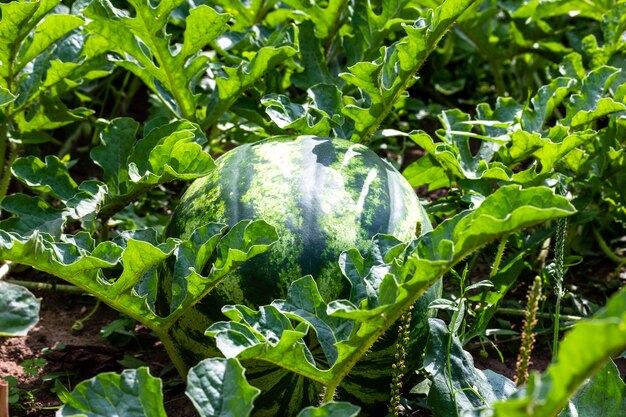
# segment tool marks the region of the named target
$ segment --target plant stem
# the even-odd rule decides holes
[[[415,303],[419,297],[423,295],[428,288],[442,276],[440,274],[437,278],[429,282],[422,282],[420,287],[411,290],[411,296],[395,310],[384,316],[384,322],[380,323],[376,330],[370,334],[366,336],[354,341],[354,345],[359,347],[347,356],[335,375],[330,381],[321,380],[297,371],[295,372],[315,380],[322,383],[326,386],[326,391],[321,402],[325,403],[333,400],[337,386],[349,373],[355,365],[370,349],[373,344],[401,317],[405,310]]]
[[[496,313],[505,315],[518,316],[525,316],[526,310],[510,308],[497,308]],[[559,320],[564,321],[579,321],[584,319],[584,317],[571,315],[567,315],[559,314]],[[537,318],[550,319],[554,320],[556,315],[551,313],[547,313],[537,312],[536,315]]]
[[[492,74],[494,78],[494,82],[496,89],[496,94],[500,97],[504,97],[506,94],[506,90],[503,77],[500,71],[500,62],[489,59],[489,64],[491,68]]]
[[[86,316],[75,321],[71,328],[72,328],[73,331],[77,331],[78,332],[83,330],[84,328],[84,322],[88,321],[97,311],[101,305],[101,301],[98,299],[96,299],[96,303],[92,309]]]
[[[152,328],[155,332],[158,338],[161,342],[174,366],[182,378],[186,378],[189,370],[182,359],[179,352],[175,347],[168,333],[168,330]]]
[[[86,291],[78,287],[71,285],[54,284],[39,282],[24,281],[22,280],[9,279],[6,282],[22,286],[28,289],[34,290],[51,291],[56,291],[64,293],[73,294],[83,294],[87,295]]]
[[[499,269],[502,259],[504,251],[506,246],[508,235],[503,237],[502,236],[498,249],[489,277],[490,279],[494,277],[497,273]]]
[[[621,257],[614,253],[603,238],[596,228],[593,228],[593,233],[596,240],[600,248],[606,257],[608,258],[618,265],[622,265],[622,264],[626,263],[626,257]]]
[[[8,124],[4,123],[0,127],[0,163],[2,167],[1,177],[3,180],[9,171],[9,165],[5,163],[6,153],[8,138]],[[0,201],[2,201],[5,195],[0,195]],[[0,179],[0,183],[2,182]]]
[[[11,166],[17,157],[17,148],[14,144],[10,144],[10,154],[9,158],[4,165],[4,167],[0,181],[0,203],[6,195],[8,188],[12,175],[10,169]],[[4,163],[4,157],[1,161]]]

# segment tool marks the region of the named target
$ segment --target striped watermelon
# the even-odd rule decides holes
[[[346,140],[303,136],[299,137],[279,137],[238,147],[219,158],[213,173],[194,182],[183,196],[166,231],[168,236],[188,238],[196,228],[210,222],[218,222],[232,225],[244,219],[262,219],[276,227],[280,238],[269,251],[250,260],[225,279],[223,283],[179,320],[171,329],[169,335],[183,362],[189,367],[206,357],[218,355],[217,350],[204,332],[212,323],[225,319],[220,310],[224,304],[239,304],[256,307],[284,297],[292,281],[309,273],[315,278],[324,300],[348,296],[350,283],[340,273],[337,261],[342,251],[355,247],[365,254],[371,245],[371,238],[378,233],[391,234],[404,241],[415,237],[416,229],[431,228],[413,189],[392,166],[366,147]],[[246,377],[264,392],[255,402],[255,415],[280,416],[295,416],[301,408],[317,401],[321,388],[318,384],[276,368],[260,363],[247,365]],[[376,368],[359,366],[339,391],[342,396],[356,403],[377,403],[388,398],[393,343],[395,339],[391,331],[363,362],[375,362]],[[416,310],[417,322],[425,323],[424,307]],[[417,342],[422,343],[425,335],[418,324]]]

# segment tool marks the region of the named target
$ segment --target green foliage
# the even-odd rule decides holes
[[[515,391],[515,384],[507,378],[495,372],[489,370],[481,371],[474,367],[472,356],[468,352],[464,351],[458,338],[438,319],[431,319],[429,323],[431,331],[427,348],[425,354],[425,371],[431,375],[432,384],[429,391],[428,402],[432,409],[435,416],[447,416],[460,415],[463,411],[490,404],[496,401],[505,399]]]
[[[561,417],[570,417],[574,415],[590,415],[594,413],[614,417],[618,417],[622,413],[626,406],[625,398],[626,390],[626,386],[620,376],[616,366],[611,360],[590,378],[584,382],[580,389],[573,395],[566,408],[558,415]]]
[[[210,359],[201,362],[191,370],[188,376],[188,385],[185,393],[192,401],[202,417],[217,416],[248,416],[252,410],[254,398],[259,394],[259,390],[249,385],[244,377],[244,369],[236,360],[222,359]]]
[[[413,242],[399,242],[388,236],[377,236],[369,255],[347,247],[338,262],[352,289],[345,299],[324,299],[312,276],[294,276],[287,297],[256,309],[239,305],[222,307],[226,319],[207,330],[227,359],[207,358],[189,373],[187,392],[201,415],[251,415],[258,391],[245,381],[245,366],[263,361],[326,386],[322,405],[298,411],[300,416],[347,416],[359,414],[358,406],[332,401],[336,391],[381,336],[435,281],[461,277],[461,295],[432,304],[452,316],[449,324],[431,319],[425,366],[431,381],[427,402],[435,415],[567,416],[594,413],[623,415],[624,385],[609,359],[626,349],[624,289],[613,296],[602,312],[576,325],[559,344],[556,362],[514,393],[509,381],[490,371],[477,371],[463,346],[472,340],[487,341],[494,316],[529,268],[536,275],[551,276],[537,266],[548,263],[541,247],[554,233],[555,220],[570,216],[566,248],[592,266],[610,259],[623,268],[622,246],[626,216],[626,3],[622,0],[495,1],[445,0],[325,1],[109,1],[18,0],[0,3],[0,261],[30,266],[61,278],[156,331],[178,367],[184,369],[168,338],[168,329],[239,265],[269,250],[278,238],[275,227],[263,221],[202,225],[187,239],[161,237],[183,183],[209,174],[214,168],[213,157],[239,145],[277,135],[319,135],[365,143],[399,167],[412,186],[442,197],[426,206],[437,227]],[[74,388],[58,416],[108,414],[165,416],[160,382],[144,369],[101,375]],[[0,335],[23,335],[37,323],[39,303],[27,290],[0,280]],[[502,241],[494,270],[485,280],[480,265],[496,240]],[[569,293],[570,277],[563,281],[563,309],[572,309],[583,294]],[[169,305],[160,305],[163,273],[171,279]],[[541,307],[552,312],[551,298]]]
[[[103,373],[90,380],[82,382],[72,391],[57,415],[61,417],[92,415],[116,415],[158,417],[165,417],[165,411],[161,394],[162,383],[160,379],[151,376],[147,368],[140,368],[136,370],[125,370],[121,374],[109,373]]]

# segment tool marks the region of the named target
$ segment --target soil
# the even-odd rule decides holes
[[[70,390],[80,382],[103,372],[120,372],[127,367],[121,364],[136,360],[144,362],[150,369],[151,374],[162,378],[165,384],[164,393],[167,415],[171,417],[193,417],[197,415],[193,406],[184,394],[184,386],[169,363],[168,357],[159,341],[148,330],[138,325],[135,329],[135,334],[125,346],[117,345],[100,335],[101,328],[121,317],[118,313],[101,304],[96,313],[87,321],[80,332],[73,331],[72,326],[77,319],[86,316],[96,304],[92,297],[63,294],[49,291],[34,292],[41,301],[40,322],[26,337],[0,338],[0,377],[12,377],[16,379],[21,398],[10,406],[10,417],[52,417],[62,403],[54,392],[55,378]],[[29,360],[42,359],[40,365],[28,366]]]

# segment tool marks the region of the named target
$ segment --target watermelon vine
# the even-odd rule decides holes
[[[56,277],[154,331],[186,386],[186,392],[200,415],[311,416],[409,415],[412,407],[426,407],[433,416],[553,416],[591,400],[577,388],[622,387],[609,359],[626,348],[624,291],[616,291],[607,306],[559,341],[560,321],[579,316],[564,313],[566,248],[580,254],[597,253],[581,233],[592,231],[602,252],[622,268],[623,255],[613,252],[626,219],[626,150],[625,1],[611,0],[592,6],[575,1],[384,0],[277,1],[91,0],[19,0],[0,3],[0,259],[0,335],[24,335],[37,324],[38,300],[23,287],[28,280],[6,281],[24,265]],[[556,308],[553,315],[536,312],[539,283],[533,288],[520,364],[520,390],[505,376],[476,369],[467,346],[494,343],[490,326],[503,300],[533,263],[527,260],[556,235]],[[129,414],[165,417],[162,380],[143,368],[99,375],[69,391],[55,387],[64,403],[56,416],[117,415],[125,403]],[[554,363],[542,374],[527,374],[536,318],[554,316]],[[461,296],[444,296],[442,281],[460,277]],[[593,334],[599,341],[581,353],[575,346]],[[490,269],[483,252],[498,251]]]

